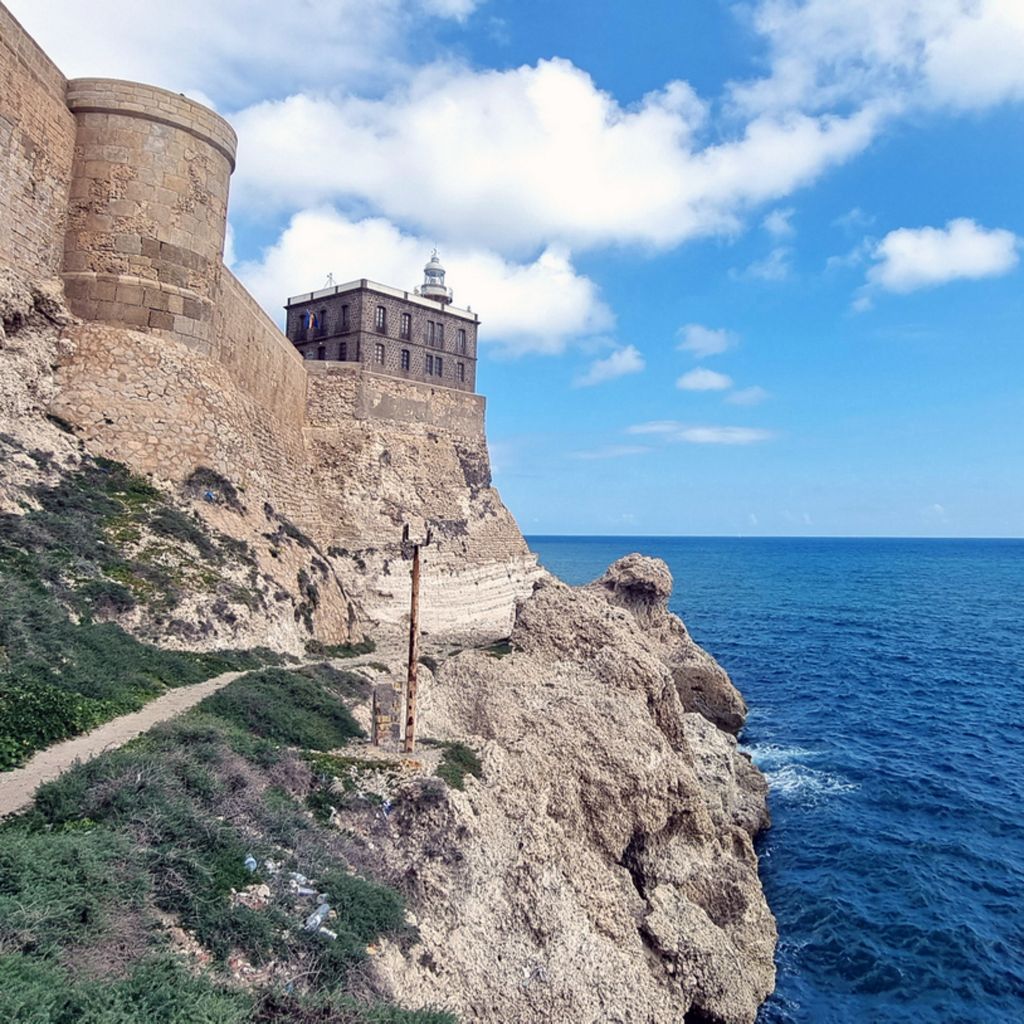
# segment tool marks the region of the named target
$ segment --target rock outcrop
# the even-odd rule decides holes
[[[397,800],[390,826],[377,837],[395,879],[412,897],[422,941],[409,952],[390,946],[376,962],[375,985],[409,1004],[441,1004],[476,1022],[592,1021],[619,1022],[708,1021],[749,1024],[774,983],[775,924],[761,891],[752,839],[767,823],[764,778],[737,749],[735,738],[689,708],[675,673],[680,662],[722,672],[664,608],[672,580],[663,562],[632,555],[613,566],[597,585],[575,589],[547,577],[519,607],[510,656],[465,651],[443,662],[423,691],[423,729],[431,735],[464,741],[481,750],[485,774],[461,793],[421,780]]]

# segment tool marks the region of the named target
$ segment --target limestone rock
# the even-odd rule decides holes
[[[748,712],[744,700],[720,665],[693,641],[682,621],[668,611],[667,606],[673,583],[669,568],[662,560],[631,553],[618,560],[588,588],[616,606],[626,608],[645,626],[659,656],[670,669],[681,700],[686,710],[700,713],[722,729],[735,734],[742,728]]]
[[[461,739],[481,751],[485,774],[460,793],[423,779],[401,791],[389,822],[375,838],[396,881],[410,896],[422,941],[408,953],[389,943],[373,963],[375,990],[414,1006],[440,1004],[476,1022],[606,1021],[659,1022],[685,1018],[749,1024],[774,982],[775,925],[760,888],[752,836],[767,824],[764,781],[727,735],[702,716],[684,711],[670,668],[656,655],[660,636],[643,624],[649,617],[607,600],[593,588],[571,588],[547,576],[518,610],[512,654],[500,659],[472,651],[444,660],[422,685],[422,734]],[[667,570],[647,559],[633,578],[665,595]]]

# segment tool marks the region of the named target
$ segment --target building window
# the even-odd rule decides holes
[[[457,372],[459,381],[464,383],[466,378],[465,377],[465,363],[459,362],[457,365]]]
[[[341,342],[339,346],[339,361],[347,361],[347,342]]]
[[[320,311],[318,323],[318,332],[321,336],[326,334],[327,314],[327,309],[321,309]]]
[[[385,361],[385,346],[378,342],[375,346],[375,362],[380,365],[383,365]]]
[[[437,327],[436,338],[437,344],[437,348],[442,349],[444,348],[444,325],[438,322]]]
[[[400,363],[402,371],[408,371],[410,368],[410,350],[406,349],[401,349]]]
[[[411,339],[411,315],[407,313],[402,313],[400,323],[400,337],[403,339]]]
[[[426,328],[426,341],[427,345],[433,347],[434,347],[436,326],[433,321],[427,321]]]
[[[435,372],[438,377],[443,377],[443,359],[439,356],[435,360]]]
[[[458,352],[461,354],[465,354],[467,350],[467,338],[465,329],[458,329],[457,338]]]
[[[343,304],[341,307],[341,317],[340,328],[342,332],[350,330],[350,308],[348,304]]]
[[[434,370],[434,357],[430,354],[425,354],[425,374],[429,376],[433,374]]]
[[[326,350],[325,346],[320,345],[317,350],[317,360],[326,360]]]
[[[384,306],[379,305],[376,307],[375,318],[375,327],[378,332],[385,333],[387,328],[386,311]]]

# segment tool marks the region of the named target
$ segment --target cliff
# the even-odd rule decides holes
[[[0,569],[25,574],[17,543],[59,553],[25,589],[76,628],[97,620],[156,651],[267,647],[280,656],[373,637],[381,647],[362,684],[326,690],[368,721],[366,680],[400,682],[409,576],[400,547],[401,530],[434,531],[422,585],[428,664],[423,666],[422,733],[441,745],[411,764],[362,767],[355,800],[350,768],[371,752],[350,743],[320,775],[295,768],[311,751],[290,750],[284,775],[264,778],[263,748],[224,733],[238,747],[202,796],[254,787],[329,814],[334,833],[283,850],[329,861],[342,837],[356,836],[365,870],[404,894],[418,931],[382,937],[351,989],[417,1007],[442,1005],[466,1021],[705,1021],[749,1024],[773,983],[774,923],[759,886],[753,836],[767,824],[764,780],[735,746],[747,709],[725,673],[666,609],[672,582],[664,563],[631,555],[586,588],[569,588],[541,570],[491,482],[481,397],[332,364],[309,368],[222,263],[224,222],[235,137],[222,119],[180,96],[136,84],[90,79],[67,82],[0,5],[0,272],[0,501],[10,558]],[[268,943],[268,968],[245,983],[266,992],[276,978],[304,979],[295,959]],[[433,776],[441,749],[479,757],[478,777],[446,783]],[[272,817],[237,840],[286,846],[284,817]],[[101,768],[93,808],[74,810],[88,823],[113,813]],[[198,930],[201,963],[218,979],[229,939],[214,949]],[[365,787],[394,804],[390,814],[368,809]],[[72,522],[83,508],[97,533],[86,537]],[[160,907],[169,874],[149,882]],[[164,749],[152,770],[159,776],[174,758]]]

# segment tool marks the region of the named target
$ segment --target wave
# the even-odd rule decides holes
[[[793,745],[789,746],[770,743],[764,744],[740,745],[740,751],[749,755],[756,766],[766,772],[774,768],[816,756],[816,751]]]
[[[833,796],[859,789],[859,784],[851,781],[840,775],[814,769],[800,763],[790,763],[774,769],[766,769],[765,773],[772,794],[798,802],[805,806],[814,806]]]

